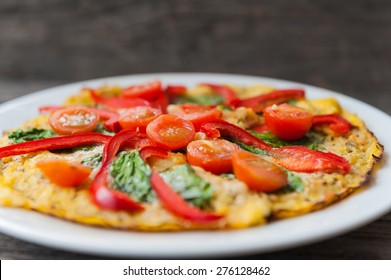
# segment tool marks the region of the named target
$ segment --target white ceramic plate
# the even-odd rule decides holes
[[[71,251],[109,256],[130,257],[189,257],[232,256],[242,254],[269,252],[310,243],[335,236],[357,228],[378,218],[391,209],[391,189],[389,185],[391,178],[391,168],[387,156],[387,150],[391,145],[391,134],[386,127],[391,127],[391,117],[375,108],[355,99],[327,90],[297,83],[273,79],[235,75],[217,74],[171,74],[154,74],[114,77],[81,82],[41,91],[0,105],[0,130],[16,127],[26,120],[37,115],[37,108],[42,105],[59,104],[68,96],[77,92],[84,86],[97,87],[105,84],[126,85],[144,82],[153,79],[161,79],[164,83],[194,85],[201,82],[226,83],[245,85],[260,83],[280,88],[300,87],[305,89],[309,98],[336,97],[347,110],[359,114],[387,149],[382,165],[371,185],[363,191],[323,210],[298,217],[271,223],[267,225],[243,230],[229,231],[210,231],[167,233],[149,233],[103,229],[80,225],[33,212],[16,209],[0,208],[0,231],[12,236],[31,242],[55,248]]]

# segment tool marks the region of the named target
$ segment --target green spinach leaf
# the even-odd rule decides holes
[[[101,163],[103,155],[102,153],[99,153],[95,155],[84,159],[81,162],[82,164],[90,167],[95,168]]]
[[[152,190],[150,181],[151,171],[150,167],[144,162],[140,155],[138,150],[134,150],[127,153],[120,154],[118,158],[114,161],[110,169],[110,172],[114,180],[113,188],[120,191],[124,192],[130,196],[134,199],[140,202],[149,202],[155,199],[156,196]]]
[[[250,130],[248,132],[272,146],[278,148],[286,146],[305,146],[311,149],[316,150],[324,150],[323,148],[318,145],[323,141],[323,137],[321,135],[314,133],[309,133],[304,137],[301,139],[294,141],[285,141],[268,132],[264,133],[260,133]]]
[[[53,137],[57,135],[54,131],[50,130],[41,129],[33,128],[29,128],[31,129],[24,130],[20,129],[10,132],[8,132],[8,137],[14,144],[25,142],[36,140]]]
[[[193,205],[198,207],[203,208],[207,206],[212,196],[212,188],[210,184],[206,182],[196,174],[194,170],[191,166],[187,164],[183,164],[173,168],[171,170],[160,173],[161,176],[165,181],[168,184],[188,202]]]
[[[203,95],[194,96],[190,96],[182,95],[184,96],[179,96],[175,101],[176,104],[181,104],[190,103],[202,105],[206,106],[217,105],[222,104],[224,101],[221,95],[217,94],[205,94]]]

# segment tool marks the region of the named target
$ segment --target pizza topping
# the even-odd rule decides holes
[[[171,107],[170,113],[178,116],[182,118],[191,122],[194,126],[197,132],[201,126],[204,122],[215,120],[220,118],[222,114],[220,110],[207,106],[187,104],[185,105],[180,105]]]
[[[193,165],[202,167],[205,170],[211,172],[215,174],[227,173],[232,170],[232,163],[231,158],[233,153],[239,150],[238,146],[226,140],[222,139],[218,139],[214,140],[200,140],[192,141],[187,147],[187,159],[190,164]]]
[[[55,131],[44,129],[31,128],[26,130],[18,129],[14,131],[10,132],[7,133],[8,137],[14,144],[36,140],[54,137],[56,135]]]
[[[237,178],[247,184],[249,188],[259,191],[268,192],[273,192],[277,190],[282,188],[288,184],[288,180],[287,176],[283,170],[275,164],[264,159],[255,154],[244,151],[238,151],[233,153],[232,160],[234,173]]]
[[[308,111],[304,109],[294,106],[287,104],[280,105],[275,105],[265,108],[264,113],[265,123],[269,131],[280,138],[284,140],[289,141],[297,140],[305,136],[311,127],[312,123],[313,115]]]
[[[157,195],[159,199],[163,204],[165,208],[175,215],[182,218],[193,222],[200,223],[204,223],[213,222],[218,220],[223,217],[221,216],[203,211],[189,204],[177,193],[170,187],[156,171],[152,171],[151,182],[153,188]]]
[[[253,153],[270,155],[276,163],[289,170],[293,171],[310,173],[313,172],[320,172],[331,173],[336,172],[344,174],[348,173],[350,169],[350,164],[343,158],[335,154],[312,150],[304,146],[289,146],[278,148],[274,148],[260,139],[246,131],[240,128],[221,120],[204,123],[201,127],[200,131],[206,133],[208,136],[216,138],[220,136],[227,139],[232,140],[241,147]]]
[[[42,171],[46,178],[53,183],[59,186],[66,187],[74,187],[79,185],[87,179],[91,173],[91,169],[85,166],[78,163],[74,163],[61,159],[51,159],[37,162],[37,167]]]
[[[222,137],[227,139],[232,140],[238,141],[244,144],[267,151],[273,148],[271,146],[260,139],[241,128],[222,120],[216,120],[209,122],[205,123],[201,126],[200,131],[203,132],[210,137],[215,138]]]
[[[126,110],[119,118],[119,122],[122,128],[145,132],[145,130],[148,124],[163,113],[158,109],[153,108],[145,106],[138,106]]]
[[[313,173],[314,172],[335,173],[347,174],[350,169],[350,165],[344,158],[332,153],[328,152],[324,152],[313,150],[303,146],[287,146],[280,148],[275,148],[269,152],[273,158],[276,163],[289,170],[299,172]]]
[[[179,193],[181,197],[189,203],[199,208],[203,208],[207,207],[212,197],[213,192],[212,187],[210,184],[199,177],[191,166],[187,164],[183,164],[175,167],[171,170],[160,173],[160,175],[169,186],[178,193]]]
[[[120,191],[114,190],[108,187],[108,179],[110,166],[113,162],[118,151],[130,141],[136,139],[136,133],[128,130],[124,130],[113,136],[105,146],[103,153],[102,166],[93,180],[91,185],[90,192],[91,197],[94,203],[101,208],[116,211],[124,210],[127,211],[139,211],[144,209],[142,205],[129,197],[128,195]]]
[[[129,108],[137,106],[150,106],[151,104],[147,100],[140,98],[123,98],[117,97],[105,98],[99,95],[98,95],[96,91],[92,89],[88,89],[88,92],[89,90],[91,96],[95,103],[103,105],[110,108],[116,109],[125,108]]]
[[[114,180],[112,187],[113,189],[124,192],[136,200],[140,202],[149,202],[155,199],[155,195],[151,192],[151,188],[150,179],[151,171],[150,167],[146,164],[140,155],[137,149],[130,152],[126,152],[119,155],[118,157],[113,163],[110,168],[110,173]]]
[[[307,135],[298,140],[294,141],[285,141],[279,138],[271,133],[267,132],[260,133],[252,130],[248,130],[248,132],[262,140],[268,144],[276,148],[278,148],[286,146],[305,146],[313,150],[325,150],[319,145],[323,140],[323,136],[315,132],[307,133]]]
[[[165,92],[167,95],[171,103],[177,103],[175,102],[178,97],[183,95],[185,94],[187,90],[185,86],[179,85],[168,85],[165,90]]]
[[[69,135],[82,133],[91,132],[95,129],[98,123],[99,119],[98,115],[93,111],[86,108],[81,107],[79,108],[68,108],[57,110],[52,113],[49,118],[49,123],[53,130],[57,133],[63,135]]]
[[[27,142],[20,143],[0,148],[0,158],[42,151],[48,150],[51,151],[61,149],[71,148],[83,146],[87,146],[95,144],[106,144],[111,137],[110,136],[97,133],[84,133],[86,134],[81,134],[66,136],[62,136],[31,141]]]
[[[280,104],[291,100],[295,100],[304,98],[305,94],[304,90],[298,89],[288,89],[284,90],[278,90],[270,93],[264,94],[254,97],[245,99],[241,99],[238,106],[242,106],[246,107],[251,108],[257,113],[261,112],[267,107],[276,104]]]
[[[161,82],[157,80],[155,81],[151,81],[144,84],[136,85],[125,88],[121,93],[122,98],[142,98],[148,100],[148,101],[156,99],[159,95],[163,92]]]
[[[330,114],[328,115],[320,115],[314,116],[312,124],[313,126],[328,125],[329,125],[330,129],[339,134],[348,134],[352,126],[349,122],[340,116],[336,114]]]
[[[93,156],[89,157],[88,157],[82,160],[81,163],[82,164],[91,168],[95,168],[99,166],[99,165],[102,161],[103,155],[102,153],[99,153]]]
[[[210,88],[218,93],[222,96],[224,103],[224,104],[235,107],[239,104],[239,100],[237,96],[235,91],[229,87],[224,85],[220,85],[214,84],[205,83],[201,85],[210,87]]]
[[[147,135],[160,147],[171,150],[175,150],[181,148],[185,146],[193,140],[195,133],[194,125],[190,122],[177,116],[171,115],[161,115],[150,123],[147,127],[146,130]]]

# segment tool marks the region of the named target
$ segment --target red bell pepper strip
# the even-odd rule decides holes
[[[103,123],[106,129],[110,131],[117,132],[121,130],[122,128],[119,123],[118,121],[119,117],[119,113],[115,112],[115,111],[86,107],[87,108],[95,113],[99,116],[100,120],[104,121]],[[39,108],[39,112],[42,113],[50,113],[57,110],[62,109],[67,107],[65,106],[44,106]]]
[[[254,97],[245,99],[241,99],[236,106],[240,106],[247,107],[253,109],[255,113],[261,112],[267,107],[274,104],[278,104],[286,102],[293,99],[296,100],[304,98],[305,94],[304,90],[300,89],[288,89],[284,90],[279,90],[269,93]]]
[[[349,122],[340,116],[336,114],[329,114],[327,115],[317,115],[313,117],[312,125],[314,126],[325,125],[329,125],[330,129],[337,133],[342,134],[348,134],[352,126]]]
[[[133,131],[123,130],[111,138],[104,148],[102,161],[102,165],[92,182],[90,190],[90,195],[94,203],[101,208],[116,211],[124,210],[125,211],[139,211],[145,208],[139,203],[133,200],[124,193],[108,188],[107,183],[107,179],[109,175],[109,169],[117,154],[121,147],[125,146],[130,141],[136,138],[137,133]]]
[[[139,152],[141,157],[146,161],[149,157],[154,156],[156,156],[162,158],[168,158],[169,154],[169,151],[159,148],[149,146],[145,146],[141,148]]]
[[[129,108],[137,106],[151,106],[150,102],[144,99],[140,98],[121,98],[119,97],[105,98],[99,95],[98,95],[96,91],[92,89],[85,89],[89,91],[90,95],[94,101],[95,103],[105,105],[103,106],[109,107],[114,109]]]
[[[245,130],[239,127],[229,123],[223,120],[216,120],[208,122],[201,124],[200,131],[204,133],[208,136],[214,138],[222,137],[239,141],[245,144],[267,151],[271,150],[273,147],[266,143],[262,140],[251,134]]]
[[[151,177],[151,184],[159,199],[163,204],[165,208],[173,214],[184,219],[197,223],[203,223],[212,222],[218,220],[222,218],[222,216],[210,213],[205,212],[189,204],[166,183],[160,176],[157,172],[153,170]],[[153,147],[147,147],[140,150],[140,154],[142,158],[146,161],[150,156],[157,156],[163,158],[168,158],[168,151],[159,148]]]
[[[274,148],[243,129],[234,125],[221,120],[217,120],[205,123],[201,126],[200,131],[213,138],[221,137],[235,140],[245,144],[268,152],[272,157],[274,161],[289,170],[300,172],[305,172],[309,173],[314,172],[324,172],[328,173],[337,172],[344,174],[348,173],[350,169],[350,164],[343,158],[337,155],[327,152],[315,151],[303,146],[288,146],[280,148]]]
[[[225,102],[225,104],[233,107],[237,107],[240,102],[239,98],[237,96],[235,91],[229,87],[224,85],[211,84],[207,83],[203,83],[202,85],[210,87],[213,91],[215,91],[220,94],[223,98]]]
[[[267,124],[263,124],[261,125],[256,126],[249,128],[253,131],[260,133],[265,133],[269,132],[269,130],[267,126],[265,125]]]
[[[315,172],[320,172],[331,173],[335,172],[344,174],[348,173],[350,169],[350,165],[344,158],[332,153],[328,152],[324,152],[310,149],[304,146],[285,146],[287,147],[276,148],[270,151],[269,152],[275,162],[287,169],[293,171],[310,173]]]
[[[43,139],[20,143],[0,148],[0,158],[42,151],[47,150],[54,150],[77,147],[82,146],[86,146],[94,144],[106,144],[110,140],[111,136],[106,135],[98,133],[85,133],[81,134],[66,136],[62,136]]]

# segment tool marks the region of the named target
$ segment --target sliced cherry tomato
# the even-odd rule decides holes
[[[148,100],[153,100],[157,98],[159,94],[163,93],[161,82],[157,80],[158,81],[151,81],[144,84],[136,85],[125,88],[121,93],[121,96],[125,98],[142,98]]]
[[[349,122],[340,116],[336,114],[330,114],[328,115],[318,115],[314,116],[312,123],[313,126],[325,125],[329,125],[330,129],[336,133],[343,134],[348,134],[352,126]]]
[[[192,141],[195,135],[195,131],[194,127],[192,123],[177,116],[171,115],[161,115],[149,124],[146,129],[146,132],[151,139],[159,146],[163,148],[173,150],[181,148],[187,145],[191,141]]]
[[[204,123],[208,121],[212,121],[220,118],[222,114],[222,112],[216,108],[212,108],[208,106],[197,105],[187,104],[188,105],[177,106],[175,111],[172,114],[176,115],[191,122],[194,126],[197,132],[199,130],[200,126]]]
[[[247,184],[249,188],[259,191],[266,192],[272,192],[277,190],[287,185],[288,181],[286,173],[277,165],[249,152],[241,150],[233,153],[232,160],[234,173],[237,178]]]
[[[69,135],[82,133],[91,132],[95,129],[99,121],[99,116],[93,111],[87,108],[81,107],[74,108],[70,108],[57,110],[52,113],[49,118],[49,123],[52,128],[56,133],[64,135]]]
[[[119,122],[122,128],[138,131],[144,132],[148,124],[163,113],[158,109],[145,106],[138,106],[126,110],[119,118]]]
[[[284,140],[290,141],[299,139],[303,137],[308,132],[312,125],[313,115],[306,110],[298,107],[287,104],[280,105],[275,105],[265,108],[264,113],[265,123],[271,133]]]
[[[57,185],[64,187],[73,187],[79,185],[88,178],[91,172],[91,169],[81,164],[77,163],[72,163],[68,161],[61,159],[52,159],[50,160],[45,160],[37,162],[37,166],[51,182]]]
[[[188,162],[192,165],[199,166],[206,170],[215,174],[227,173],[232,170],[232,154],[240,149],[237,145],[223,139],[218,139],[214,140],[200,140],[192,141],[187,147],[187,158]]]

